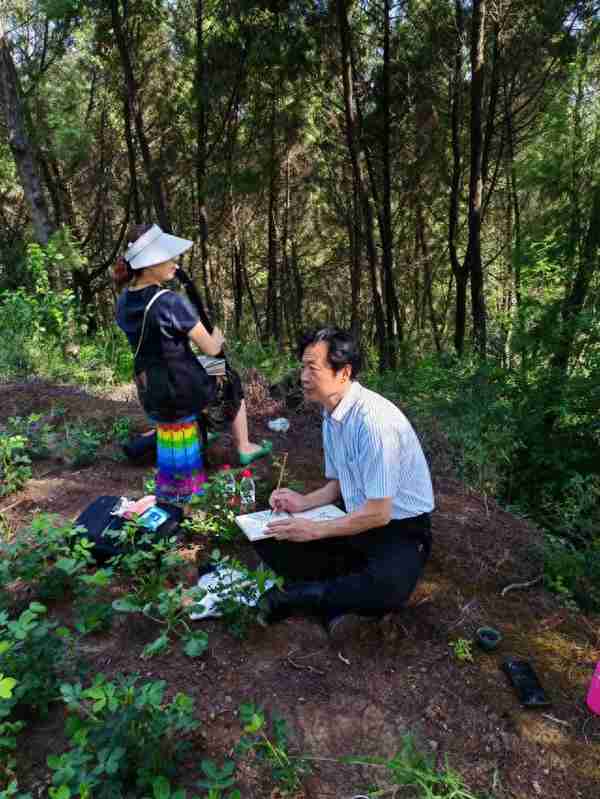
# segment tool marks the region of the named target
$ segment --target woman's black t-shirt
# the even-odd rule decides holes
[[[169,291],[156,300],[152,307],[152,313],[153,321],[159,325],[162,335],[169,339],[177,341],[185,340],[190,332],[200,320],[198,314],[187,299],[175,292]],[[159,290],[156,286],[149,286],[139,290],[126,289],[118,298],[116,310],[116,322],[126,335],[133,350],[137,348],[143,322],[144,310],[154,294]]]

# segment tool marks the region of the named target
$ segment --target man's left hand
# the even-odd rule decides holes
[[[271,533],[273,537],[279,540],[288,540],[296,542],[305,542],[315,540],[322,537],[319,531],[319,524],[305,519],[298,519],[290,517],[272,522],[267,525],[267,530]]]

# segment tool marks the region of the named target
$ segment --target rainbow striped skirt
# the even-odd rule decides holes
[[[158,498],[172,502],[184,504],[188,502],[195,496],[204,493],[204,485],[207,479],[203,463],[202,448],[196,416],[189,416],[175,422],[157,422],[157,464],[155,493]]]

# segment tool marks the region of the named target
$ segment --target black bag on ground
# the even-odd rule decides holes
[[[87,532],[82,535],[94,544],[92,554],[98,563],[103,563],[112,557],[124,554],[123,548],[119,545],[118,540],[109,535],[105,535],[106,530],[115,531],[121,530],[129,520],[119,516],[111,515],[112,511],[116,509],[122,498],[117,496],[102,496],[94,500],[77,518],[73,524],[85,527]],[[147,533],[154,540],[168,539],[179,534],[179,526],[183,518],[183,512],[181,508],[166,502],[158,501],[157,504],[140,516],[140,537]]]

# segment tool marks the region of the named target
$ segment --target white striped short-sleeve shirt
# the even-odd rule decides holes
[[[404,520],[434,510],[434,500],[430,472],[415,431],[401,410],[387,399],[353,381],[346,395],[331,413],[324,412],[323,425],[323,442],[325,457],[325,477],[339,481],[342,495],[348,512],[356,511],[370,499],[392,498],[392,518]]]

